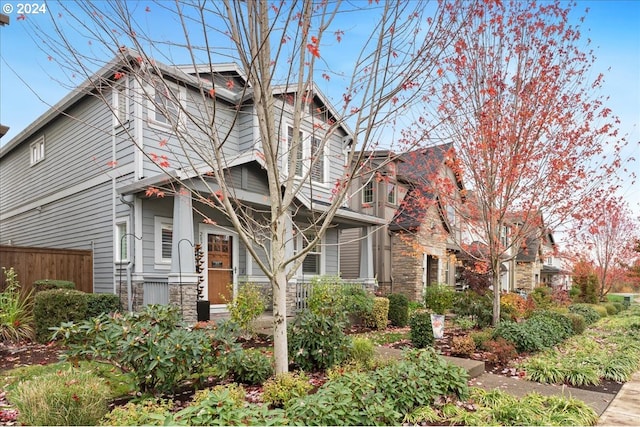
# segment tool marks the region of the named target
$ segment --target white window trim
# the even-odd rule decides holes
[[[156,269],[169,269],[171,264],[171,258],[163,258],[162,253],[162,230],[163,226],[170,226],[173,230],[173,219],[166,217],[154,216],[154,260]]]
[[[130,244],[130,235],[129,237],[130,230],[129,217],[121,217],[116,219],[114,226],[114,262],[118,264],[128,263],[130,258],[131,245]],[[126,258],[122,259],[120,258],[121,254],[121,245],[122,241],[119,235],[118,231],[118,225],[125,224],[125,230],[126,254]]]
[[[317,274],[311,273],[307,273],[303,271],[303,265],[301,263],[296,275],[300,278],[301,276],[309,277],[321,276],[326,274],[326,254],[325,237],[323,236],[316,245],[320,247],[320,272]],[[298,248],[303,248],[303,237],[302,232],[298,232],[295,237],[296,241],[296,253]],[[310,252],[306,254],[308,256],[311,254],[317,254],[317,252]]]
[[[130,120],[130,104],[129,100],[130,94],[130,88],[128,79],[124,76],[123,80],[116,82],[113,87],[113,108],[114,112],[113,119],[113,126],[117,128],[126,125]],[[120,120],[120,103],[121,89],[123,89],[124,96],[125,100],[124,107],[124,120]]]
[[[46,151],[45,140],[44,135],[43,135],[35,141],[31,143],[29,147],[30,147],[29,151],[30,155],[30,165],[32,166],[37,164],[44,160]],[[37,151],[33,151],[38,147]],[[36,153],[34,156],[34,152]]]
[[[398,182],[387,182],[386,201],[384,201],[388,204],[395,205],[393,206],[397,205],[398,194],[397,183]],[[393,201],[389,201],[389,195],[392,193],[388,191],[390,185],[394,186],[393,187]]]
[[[308,173],[312,183],[325,188],[329,188],[330,178],[330,164],[331,158],[329,154],[330,151],[331,141],[329,140],[324,141],[323,152],[323,181],[315,181],[311,175],[311,159],[312,139],[316,138],[323,142],[323,137],[319,137],[315,133],[306,131],[301,128],[298,130],[301,132],[302,144],[300,148],[302,149],[302,166],[301,171],[302,175],[295,174],[294,178],[301,178]],[[284,136],[287,156],[283,156],[284,163],[283,168],[284,176],[289,176],[290,144],[289,146],[289,128],[293,129],[293,125],[289,122],[283,122],[283,128],[282,133]]]
[[[369,180],[363,185],[361,193],[361,203],[364,204],[373,204],[375,200],[375,186],[373,181]],[[365,200],[366,190],[369,185],[371,185],[371,201],[367,201]]]
[[[157,81],[157,77],[148,88],[149,98],[148,97],[147,120],[148,124],[151,128],[162,131],[170,131],[174,128],[174,124],[160,121],[156,119],[156,113],[157,113],[155,101],[156,90],[155,83]],[[164,82],[163,84],[173,91],[177,90],[179,105],[176,105],[177,111],[177,122],[175,125],[182,129],[186,126],[183,121],[184,112],[182,111],[186,104],[186,92],[185,88],[171,84],[171,83]]]

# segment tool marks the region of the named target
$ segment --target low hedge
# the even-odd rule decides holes
[[[63,322],[77,322],[85,320],[87,311],[87,300],[84,293],[80,291],[68,289],[52,289],[39,292],[35,295],[34,302],[34,320],[36,332],[36,340],[41,343],[47,343],[51,338],[52,333],[49,328],[58,326]]]
[[[34,292],[39,292],[47,290],[56,289],[75,289],[75,283],[71,281],[61,280],[44,279],[42,280],[38,280],[33,283]]]

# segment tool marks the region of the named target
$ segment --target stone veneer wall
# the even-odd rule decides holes
[[[410,233],[395,233],[392,237],[393,241],[392,247],[391,260],[393,268],[392,272],[393,280],[393,293],[398,293],[403,294],[412,301],[422,301],[423,296],[422,287],[422,261],[415,252],[414,243],[417,235]]]
[[[197,319],[197,310],[196,306],[197,296],[197,285],[183,285],[182,287],[177,284],[169,284],[169,304],[173,304],[178,306],[183,305],[182,310],[183,320],[189,324],[196,323]],[[132,308],[134,312],[140,311],[143,307],[144,295],[144,287],[142,282],[132,282]],[[123,282],[116,285],[118,294],[120,296],[122,307],[126,310],[128,305],[127,292],[127,283]]]
[[[521,262],[516,264],[515,279],[515,289],[533,290],[534,286],[534,263],[528,263]]]

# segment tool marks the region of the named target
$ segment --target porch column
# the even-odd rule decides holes
[[[195,270],[193,217],[191,193],[181,185],[174,197],[173,220],[172,249],[171,268],[169,276],[169,303],[181,306],[184,320],[191,323],[197,320],[196,306],[197,294],[197,276]]]
[[[373,236],[371,226],[361,227],[360,252],[360,270],[359,275],[364,284],[368,286],[375,286],[375,280],[373,270]]]

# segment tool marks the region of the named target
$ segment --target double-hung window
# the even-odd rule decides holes
[[[369,180],[365,185],[362,191],[362,203],[365,204],[369,204],[373,203],[374,196],[373,185],[373,181]]]
[[[156,79],[153,82],[153,98],[150,102],[150,119],[154,122],[170,126],[176,126],[180,124],[180,107],[179,102],[182,98],[182,91],[178,88],[174,89],[164,81]]]
[[[173,224],[171,218],[155,217],[154,222],[154,228],[155,240],[154,245],[155,263],[159,265],[166,265],[171,263],[173,232]]]
[[[128,80],[123,80],[115,84],[113,94],[114,97],[113,102],[113,107],[115,111],[115,119],[114,126],[120,126],[128,122],[129,118],[129,95]]]
[[[312,246],[307,254],[302,264],[302,273],[309,275],[318,275],[323,274],[322,261],[322,248],[320,242]],[[306,249],[314,238],[315,234],[310,230],[298,234],[297,238],[294,241],[294,250],[297,254],[299,248]]]
[[[322,184],[326,182],[327,175],[326,171],[327,161],[325,154],[325,149],[322,139],[299,130],[297,145],[298,143],[295,162],[295,176],[302,177],[305,172],[309,171],[311,181]],[[293,127],[287,126],[287,145],[290,153],[293,153],[294,141],[294,134]]]
[[[396,184],[394,183],[389,182],[388,184],[387,182],[387,202],[390,204],[396,204]]]

